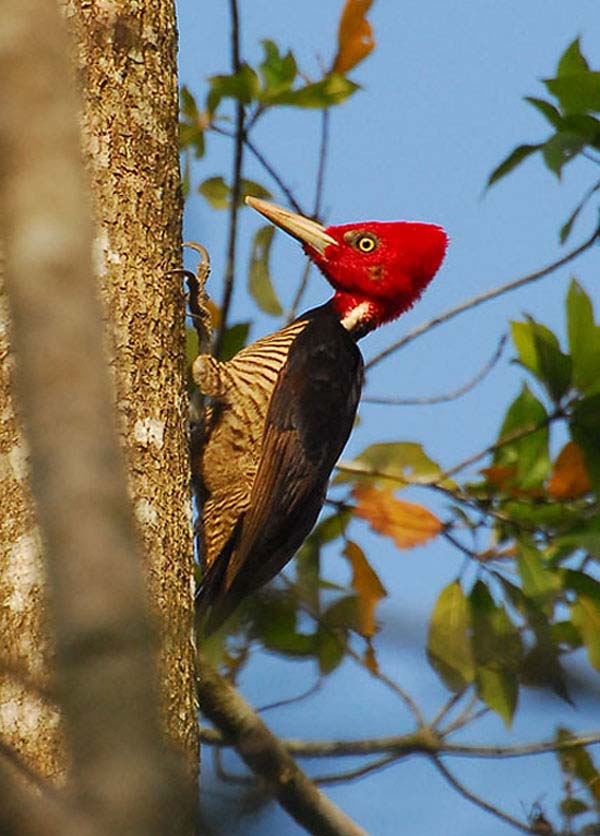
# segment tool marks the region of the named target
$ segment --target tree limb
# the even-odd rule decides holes
[[[503,746],[459,744],[446,742],[440,734],[436,734],[429,727],[410,734],[345,741],[313,741],[294,738],[282,739],[281,743],[290,754],[305,758],[364,756],[387,753],[397,755],[424,754],[437,754],[490,759],[523,757],[557,752],[587,746],[600,744],[600,732],[594,732],[560,740],[535,741],[530,743]],[[221,746],[231,745],[231,741],[220,732],[201,726],[200,735],[202,742],[208,745]]]
[[[226,741],[233,745],[249,768],[265,782],[270,792],[293,818],[311,833],[317,836],[366,836],[366,831],[356,824],[319,791],[314,784],[299,767],[279,740],[271,732],[248,704],[227,681],[206,663],[202,661],[198,684],[198,693],[201,710],[218,728]]]

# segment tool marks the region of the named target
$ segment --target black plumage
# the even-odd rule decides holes
[[[302,315],[296,322],[306,323],[304,328],[290,340],[267,406],[260,446],[257,456],[258,465],[249,492],[247,507],[237,517],[227,540],[205,570],[197,592],[197,602],[205,621],[205,632],[210,633],[226,619],[246,595],[262,586],[277,574],[300,546],[316,521],[324,500],[330,474],[350,434],[359,401],[363,375],[362,357],[353,337],[343,326],[332,306],[327,304]],[[269,348],[268,340],[263,342],[263,351]],[[210,525],[210,519],[204,519],[204,526]],[[239,490],[239,479],[234,486]]]

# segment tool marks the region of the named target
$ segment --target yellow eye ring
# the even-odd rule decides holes
[[[373,251],[376,247],[376,242],[370,237],[364,236],[359,238],[356,245],[359,250],[364,253],[369,253]]]

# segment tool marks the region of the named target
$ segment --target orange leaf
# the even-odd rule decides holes
[[[365,665],[369,671],[375,675],[379,674],[379,666],[374,647],[370,641],[368,641],[363,660]]]
[[[359,484],[354,489],[353,493],[357,501],[355,512],[357,516],[367,520],[374,530],[392,538],[401,549],[408,549],[425,543],[441,531],[443,524],[433,513],[423,506],[397,499],[393,495],[390,491],[380,489],[368,484]]]
[[[351,564],[353,574],[352,581],[352,586],[357,595],[357,620],[356,629],[359,634],[367,638],[374,636],[377,630],[375,620],[375,610],[380,599],[387,596],[387,591],[366,558],[362,550],[356,543],[348,541],[343,553],[347,557]]]
[[[344,74],[350,71],[372,51],[375,45],[372,28],[366,18],[366,14],[372,4],[372,0],[346,0],[340,21],[338,33],[338,51],[331,71]]]
[[[484,468],[480,471],[490,485],[514,497],[534,497],[541,496],[542,493],[539,488],[522,489],[515,486],[514,481],[517,474],[517,465],[493,465],[487,468]]]
[[[554,469],[547,486],[548,493],[556,499],[567,499],[579,497],[589,491],[591,487],[580,447],[574,442],[570,440],[564,447],[558,456],[554,465]]]
[[[508,483],[512,481],[516,475],[517,469],[516,465],[508,465],[504,466],[498,465],[493,465],[480,471],[485,477],[490,484],[500,489],[506,489]]]

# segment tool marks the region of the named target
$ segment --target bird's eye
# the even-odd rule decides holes
[[[359,251],[365,253],[369,253],[376,249],[378,242],[374,238],[369,235],[361,235],[357,240],[355,245]]]

